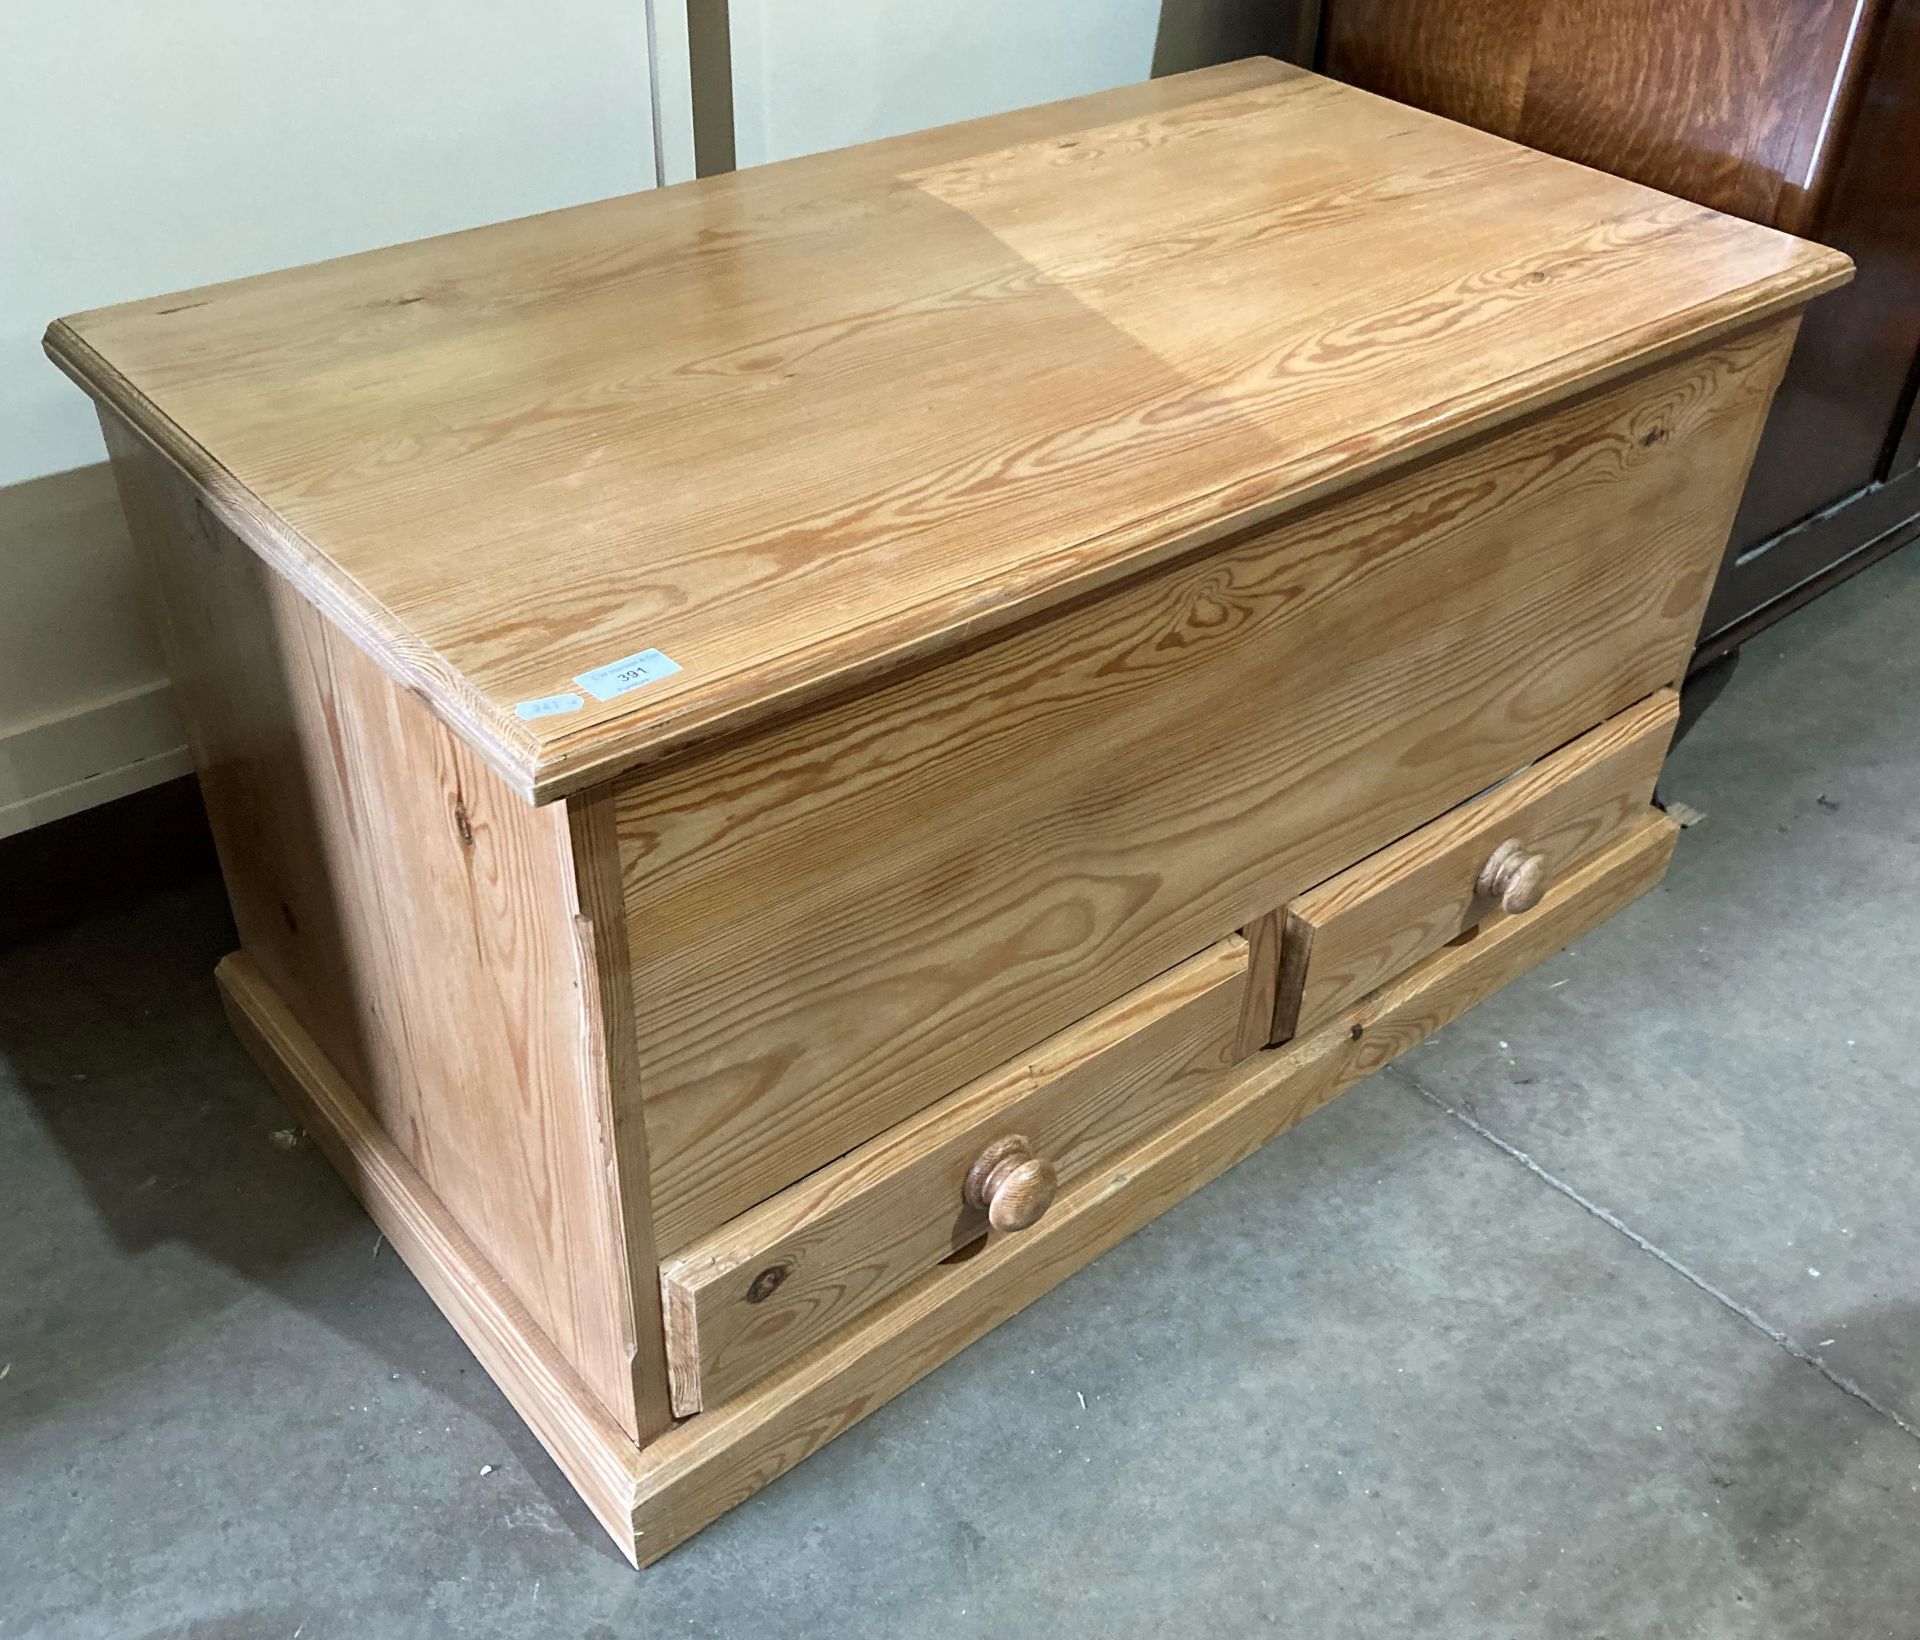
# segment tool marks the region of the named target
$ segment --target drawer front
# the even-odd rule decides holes
[[[1068,1188],[1091,1168],[1206,1099],[1235,1061],[1248,980],[1248,944],[1236,935],[790,1188],[661,1266],[674,1410],[683,1416],[729,1398],[983,1235],[1021,1235],[1044,1215],[1055,1188]]]
[[[1276,1043],[1307,1032],[1485,919],[1530,912],[1551,882],[1645,815],[1678,718],[1678,696],[1663,690],[1499,785],[1307,893],[1279,912],[1279,962],[1273,1038]]]
[[[635,1527],[644,1534],[642,1554],[658,1554],[809,1455],[1150,1221],[1371,1073],[1653,887],[1666,867],[1676,828],[1655,812],[1552,886],[1535,914],[1503,920],[1475,939],[1440,951],[1313,1034],[1281,1049],[1257,1054],[1220,1078],[1211,1096],[1062,1189],[1050,1211],[1027,1233],[986,1238],[973,1256],[940,1265],[768,1378],[674,1429],[643,1451]],[[1168,1373],[1180,1372],[1179,1340],[1162,1340]]]
[[[615,792],[656,1245],[668,1256],[841,1155],[1672,682],[1681,674],[1791,325],[1764,329],[1659,367],[1088,599],[981,648],[739,741],[630,777]]]

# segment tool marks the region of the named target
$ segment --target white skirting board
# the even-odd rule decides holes
[[[165,680],[156,680],[37,720],[0,728],[0,839],[191,772],[189,757]]]

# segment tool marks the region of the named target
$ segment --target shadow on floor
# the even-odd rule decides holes
[[[228,1031],[212,978],[214,963],[238,944],[217,876],[207,875],[0,955],[0,1084],[11,1078],[24,1098],[4,1134],[10,1172],[19,1175],[0,1225],[17,1213],[18,1243],[45,1248],[10,1284],[9,1301],[25,1322],[8,1328],[8,1356],[57,1355],[62,1370],[15,1380],[17,1393],[0,1402],[0,1433],[80,1399],[114,1400],[170,1351],[212,1331],[212,1319],[237,1301],[226,1271],[370,1351],[398,1376],[422,1382],[487,1422],[578,1534],[618,1558],[568,1484],[415,1283],[316,1147],[304,1136]],[[196,1269],[169,1273],[163,1292],[141,1278],[142,1261],[168,1250],[190,1249]],[[53,1187],[59,1168],[25,1166],[25,1150],[37,1141],[50,1145],[78,1190]]]

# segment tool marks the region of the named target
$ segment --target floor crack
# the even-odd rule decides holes
[[[1602,1207],[1472,1116],[1446,1102],[1398,1064],[1390,1069],[1423,1099],[1528,1170],[1546,1184],[1704,1293],[1825,1379],[1918,1442],[1920,1429],[1851,1379],[1829,1367],[1823,1359],[1796,1341],[1785,1329],[1767,1320],[1750,1306],[1729,1295],[1639,1233],[1609,1209]]]

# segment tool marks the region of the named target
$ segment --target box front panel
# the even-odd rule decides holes
[[[980,1075],[1678,678],[1792,332],[1778,322],[1524,422],[1424,466],[1120,587],[942,665],[696,758],[631,777],[616,797],[655,1228],[663,1257]]]

